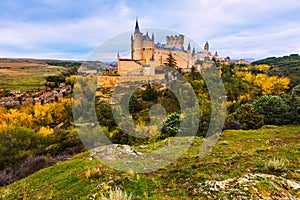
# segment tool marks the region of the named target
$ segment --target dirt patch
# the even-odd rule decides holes
[[[20,68],[35,67],[44,67],[49,66],[45,64],[31,63],[14,63],[4,62],[0,62],[0,68]]]
[[[28,75],[33,74],[28,72],[23,72],[12,70],[4,69],[0,69],[0,73],[2,73],[6,75],[13,76],[17,76]]]

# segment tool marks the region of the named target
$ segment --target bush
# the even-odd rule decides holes
[[[16,179],[21,179],[26,177],[41,169],[54,165],[57,162],[53,159],[44,157],[45,156],[40,156],[36,157],[31,157],[21,164],[20,168],[16,171],[15,176],[18,178]]]
[[[24,128],[12,128],[4,131],[0,132],[0,169],[5,169],[3,168],[9,167],[16,168],[25,160],[29,157],[42,152],[46,145],[46,137],[39,134],[34,133],[34,131],[30,129]]]
[[[11,168],[7,168],[1,171],[0,172],[0,187],[3,186],[13,183],[15,180],[13,174],[14,176],[14,170]]]
[[[236,130],[240,130],[241,128],[241,123],[238,121],[231,118],[227,119],[226,118],[224,128],[225,130],[229,129]]]
[[[142,100],[145,101],[157,100],[158,98],[158,94],[155,89],[152,88],[151,85],[148,85],[146,90],[142,93]]]
[[[141,104],[138,100],[133,94],[130,98],[129,103],[129,112],[132,113],[136,112],[141,110],[142,108]]]
[[[102,200],[132,200],[133,198],[131,194],[129,195],[125,192],[118,188],[114,188],[116,189],[111,189],[110,188],[109,193],[107,198],[104,194],[101,195],[99,199]]]
[[[253,105],[256,110],[259,114],[263,115],[265,124],[268,125],[282,125],[286,124],[291,123],[294,116],[291,115],[289,105],[284,102],[281,97],[277,96],[267,95],[260,97],[253,102]]]
[[[281,172],[287,169],[286,168],[285,166],[286,166],[285,160],[278,158],[273,158],[275,159],[271,159],[266,162],[266,168],[271,171]]]
[[[246,130],[253,129],[257,129],[261,128],[264,124],[264,120],[263,116],[258,113],[251,104],[245,104],[238,108],[232,115],[233,119],[237,121],[241,124],[241,129]]]
[[[178,133],[180,124],[181,122],[181,115],[176,112],[169,114],[164,124],[164,125],[162,129],[162,135],[161,139],[163,139],[169,137],[173,137]]]

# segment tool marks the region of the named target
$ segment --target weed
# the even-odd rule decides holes
[[[108,197],[106,197],[103,193],[98,200],[132,200],[133,198],[131,194],[129,195],[125,192],[118,188],[114,188],[116,189],[110,189],[108,195]]]
[[[271,171],[281,172],[285,170],[286,170],[286,163],[284,159],[278,158],[274,158],[269,160],[266,162],[266,168]]]

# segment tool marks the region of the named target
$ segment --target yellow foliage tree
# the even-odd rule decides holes
[[[42,126],[39,131],[39,133],[45,136],[48,135],[54,134],[54,129],[53,129],[48,126],[44,127]]]
[[[265,71],[269,70],[270,66],[266,64],[262,64],[254,66],[254,69],[261,71]]]
[[[271,94],[275,95],[279,95],[285,93],[283,92],[289,88],[290,80],[291,79],[285,78],[281,78],[277,76],[269,76],[265,74],[259,74],[255,77],[254,84],[262,89],[262,94],[265,95]]]

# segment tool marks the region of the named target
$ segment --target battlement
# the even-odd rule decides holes
[[[184,35],[180,34],[181,35],[176,36],[178,35],[172,36],[174,35],[168,36],[166,36],[167,49],[168,48],[178,47],[183,49],[184,47]]]

